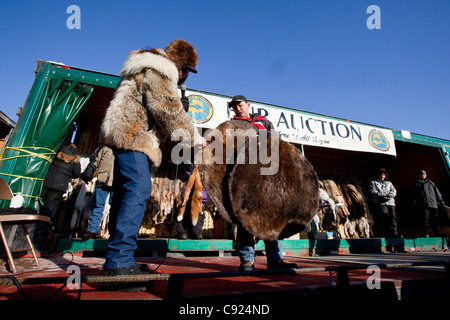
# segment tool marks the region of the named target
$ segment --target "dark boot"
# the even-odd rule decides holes
[[[274,261],[268,261],[267,265],[267,269],[270,270],[280,270],[289,269],[298,268],[298,265],[294,263],[290,263],[286,262],[281,259],[282,260]]]
[[[204,215],[203,213],[199,214],[199,215],[197,224],[193,227],[192,232],[193,239],[202,239],[202,234],[204,222]]]
[[[100,283],[99,289],[103,291],[135,292],[143,291],[147,291],[151,289],[154,285],[154,281],[145,280],[147,281],[119,282],[111,281],[113,282]],[[147,264],[137,264],[132,266],[116,269],[103,269],[101,276],[133,276],[146,275],[151,274]]]
[[[251,272],[255,271],[254,264],[252,261],[245,261],[240,264],[239,271],[246,272]]]
[[[187,235],[182,221],[178,221],[177,223],[176,221],[176,230],[178,235],[178,239],[187,239]]]

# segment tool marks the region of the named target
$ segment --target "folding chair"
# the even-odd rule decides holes
[[[11,213],[8,212],[0,214],[0,233],[5,249],[10,267],[13,273],[17,272],[13,259],[12,252],[27,251],[31,251],[37,267],[40,265],[35,251],[33,246],[27,229],[25,224],[29,224],[43,222],[47,223],[50,222],[50,218],[46,216],[35,214],[24,214],[14,213],[14,209],[11,209]],[[29,246],[29,249],[24,249],[12,250],[10,249],[4,232],[3,225],[17,225],[21,224],[27,241]],[[13,198],[13,194],[9,186],[4,179],[0,178],[0,200],[10,200]]]

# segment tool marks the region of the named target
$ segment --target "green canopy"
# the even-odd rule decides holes
[[[0,176],[8,182],[14,194],[21,193],[25,199],[24,206],[34,207],[39,198],[43,182],[52,161],[57,151],[70,132],[73,125],[94,90],[92,86],[75,80],[69,80],[65,77],[56,75],[52,71],[56,66],[49,64],[41,64],[37,75],[13,132],[0,157]],[[9,201],[2,201],[1,207],[9,206]]]

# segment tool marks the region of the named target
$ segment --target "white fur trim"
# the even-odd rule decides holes
[[[140,73],[143,69],[148,68],[152,68],[163,74],[176,83],[178,80],[178,71],[174,63],[168,59],[162,56],[148,52],[144,52],[142,53],[135,54],[125,61],[125,62],[120,73],[123,76],[136,74]]]

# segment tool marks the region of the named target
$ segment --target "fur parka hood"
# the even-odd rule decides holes
[[[132,51],[122,67],[120,74],[122,78],[124,78],[139,74],[149,67],[160,73],[166,76],[173,82],[178,82],[178,71],[174,63],[168,63],[169,58],[165,51],[161,49],[157,48],[158,49],[146,50],[142,50]]]
[[[75,145],[70,145],[68,146],[64,146],[58,153],[55,159],[50,166],[43,185],[44,187],[54,189],[63,192],[67,191],[69,180],[77,178],[81,175],[80,157],[76,154],[77,152]]]
[[[132,51],[122,68],[121,73],[122,79],[108,108],[101,127],[99,142],[114,148],[143,152],[147,155],[154,166],[159,166],[162,158],[160,146],[164,140],[171,137],[175,130],[182,129],[190,135],[189,147],[200,141],[200,136],[192,121],[183,108],[178,93],[177,83],[179,79],[179,72],[175,64],[164,50],[158,49]]]
[[[64,146],[57,155],[56,158],[65,162],[66,163],[76,162],[80,162],[80,158],[78,154],[77,156],[77,150],[75,146],[71,144],[72,145]]]

